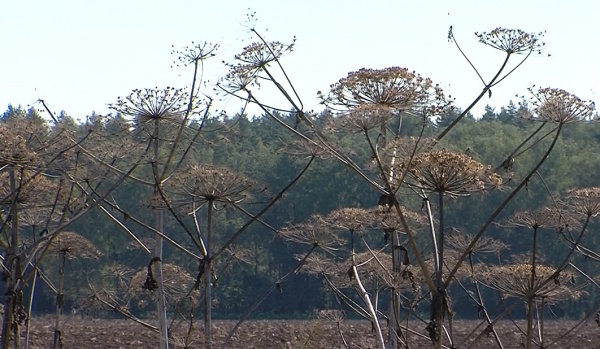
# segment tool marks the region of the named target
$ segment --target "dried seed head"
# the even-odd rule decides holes
[[[491,267],[488,272],[483,276],[483,280],[505,296],[512,297],[528,297],[540,299],[543,298],[548,302],[554,302],[580,298],[583,292],[571,286],[570,282],[574,276],[572,272],[564,270],[555,275],[556,269],[552,267],[543,265],[536,265],[532,285],[532,264],[522,263],[512,265]],[[546,281],[550,279],[554,279],[549,282]]]
[[[389,109],[379,106],[381,105],[367,104],[361,104],[347,111],[341,113],[340,128],[347,129],[353,132],[365,132],[372,129],[380,127],[383,123],[385,125],[391,116]]]
[[[242,174],[236,173],[227,168],[208,165],[194,165],[186,169],[175,174],[168,183],[169,189],[176,193],[174,203],[180,205],[184,205],[193,200],[196,202],[204,202],[208,201],[219,202],[240,202],[248,197],[250,188],[254,185],[254,182],[246,178]]]
[[[319,217],[322,223],[333,228],[333,229],[345,231],[360,231],[366,228],[369,228],[373,226],[375,216],[367,210],[358,208],[343,208],[330,212],[326,217]]]
[[[569,123],[573,122],[591,120],[594,114],[595,104],[593,101],[585,101],[574,95],[562,89],[550,88],[540,88],[536,90],[532,87],[528,89],[532,96],[527,102],[532,105],[532,119],[540,121],[548,121],[561,124]]]
[[[568,192],[568,200],[561,202],[567,207],[574,211],[575,214],[582,214],[589,217],[597,217],[600,213],[600,187],[591,187],[587,188],[573,189]]]
[[[286,44],[276,41],[266,43],[258,42],[253,43],[243,49],[242,53],[235,56],[236,60],[240,61],[242,66],[250,67],[253,69],[258,69],[266,67],[270,63],[279,59],[285,54],[291,52],[295,45],[296,38],[293,39],[291,44]]]
[[[331,85],[331,89],[328,96],[320,95],[324,104],[335,110],[351,110],[363,105],[375,106],[379,113],[387,112],[387,114],[401,112],[412,111],[422,115],[432,116],[439,113],[450,104],[440,86],[433,83],[431,79],[421,77],[420,75],[405,68],[394,67],[383,69],[362,69],[349,73],[347,77],[341,79],[336,83]]]
[[[302,266],[302,271],[311,274],[329,274],[333,271],[337,269],[333,261],[320,255],[313,253],[305,259],[305,262]],[[296,260],[300,260],[304,258],[304,256],[296,256]]]
[[[56,202],[59,189],[58,185],[42,174],[36,174],[36,172],[30,171],[25,169],[15,176],[15,180],[18,187],[18,193],[17,202],[22,209],[31,209],[48,208],[55,203],[63,205],[64,201]],[[11,190],[9,172],[0,173],[0,205],[10,205],[13,199]],[[58,199],[64,199],[59,194]]]
[[[133,90],[131,94],[125,98],[119,97],[115,103],[109,104],[109,107],[119,113],[126,115],[135,117],[138,123],[143,123],[154,120],[171,120],[179,118],[184,110],[184,105],[189,98],[188,94],[181,89],[167,87],[163,89],[155,88],[137,89]]]
[[[0,124],[0,167],[8,166],[15,167],[19,167],[34,166],[40,160],[34,149],[28,145],[27,139],[29,139],[27,129],[20,120],[16,120],[9,123],[4,123]]]
[[[276,61],[286,54],[292,51],[295,45],[295,37],[291,44],[284,44],[277,41],[265,43],[262,42],[254,43],[244,48],[241,54],[236,55],[235,58],[238,62],[237,64],[229,64],[229,71],[224,78],[220,80],[218,85],[226,94],[233,94],[240,91],[247,91],[251,87],[255,87],[260,88],[260,83],[258,80],[259,74],[267,68],[272,62]]]
[[[460,196],[497,186],[501,184],[501,178],[488,171],[486,166],[474,160],[469,156],[465,154],[453,152],[443,149],[442,150],[420,153],[413,157],[411,161],[406,159],[400,164],[402,172],[408,170],[408,175],[415,180],[417,186],[426,190]]]
[[[327,159],[331,157],[331,153],[324,146],[320,145],[319,141],[311,141],[303,139],[299,137],[296,137],[292,140],[284,144],[282,151],[290,155],[302,158],[306,158],[314,156],[321,159]]]
[[[324,310],[319,310],[317,314],[318,319],[331,321],[337,323],[344,321],[346,317],[345,314],[343,310],[327,309],[322,309]]]
[[[514,29],[496,28],[490,32],[474,33],[479,38],[479,42],[510,54],[516,53],[516,54],[536,52],[540,53],[545,44],[539,40],[546,32],[532,33],[528,33],[518,29]]]
[[[472,235],[459,231],[454,231],[450,234],[446,234],[445,241],[452,250],[461,253],[467,250],[473,239]],[[470,251],[472,253],[492,253],[496,254],[509,246],[506,245],[498,240],[486,236],[482,236]]]
[[[199,112],[202,108],[204,101],[195,97],[190,106],[190,95],[183,89],[179,89],[171,87],[161,89],[157,88],[135,89],[128,97],[119,97],[115,103],[109,104],[109,108],[123,115],[133,117],[133,122],[136,130],[143,130],[151,136],[155,127],[155,123],[160,123],[164,126],[169,126],[173,128],[178,128],[181,124],[185,115],[192,115]]]
[[[174,304],[188,298],[189,293],[193,286],[195,281],[194,277],[184,269],[174,264],[162,263],[165,293],[168,302]],[[148,274],[147,268],[142,268],[133,275],[131,279],[127,297],[137,300],[139,304],[147,304],[145,300],[150,296],[155,296],[156,292],[149,294],[148,289],[143,287],[146,282]],[[158,263],[153,263],[153,269],[157,268],[162,264]]]
[[[181,50],[174,50],[170,53],[177,56],[177,60],[185,66],[199,62],[215,56],[217,51],[220,46],[219,44],[212,44],[207,42],[203,42],[197,43],[192,42],[192,46],[186,46]],[[179,63],[174,62],[175,66]]]
[[[317,216],[307,223],[294,225],[284,228],[279,231],[280,235],[287,240],[297,243],[314,246],[316,246],[323,249],[332,251],[338,248],[342,243],[342,241],[338,235],[327,226],[323,224],[321,219]]]
[[[50,246],[50,251],[55,254],[64,254],[69,259],[81,258],[90,259],[98,259],[102,254],[93,244],[92,242],[80,235],[72,232],[61,232],[53,239],[49,240]]]
[[[235,66],[231,67],[228,73],[219,82],[218,86],[224,91],[231,94],[241,91],[247,91],[251,87],[261,87],[257,79],[257,72],[256,70],[244,65],[245,66]]]
[[[568,216],[557,210],[545,207],[537,210],[518,212],[499,224],[502,226],[511,227],[522,227],[536,229],[553,229],[557,231],[561,231],[574,225],[575,222]]]

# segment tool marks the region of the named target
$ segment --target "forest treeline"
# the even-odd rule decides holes
[[[264,224],[256,222],[245,231],[217,265],[213,294],[213,317],[236,318],[248,311],[271,287],[277,287],[254,311],[251,316],[269,318],[311,317],[317,309],[343,308],[320,276],[295,268],[311,246],[294,243],[280,236],[281,229],[342,208],[371,208],[377,206],[380,194],[361,178],[336,161],[318,158],[308,170],[260,219]],[[268,116],[225,116],[204,118],[202,125],[191,123],[190,128],[202,127],[202,134],[193,140],[186,162],[190,166],[206,164],[225,167],[242,174],[251,186],[250,194],[244,195],[246,214],[239,210],[229,210],[226,203],[217,204],[213,229],[215,241],[224,242],[288,184],[303,168],[308,159],[293,148],[295,136]],[[89,258],[74,258],[68,262],[64,277],[64,306],[75,314],[89,314],[93,316],[120,316],[119,314],[93,304],[92,297],[102,288],[109,294],[117,285],[120,272],[128,293],[128,311],[137,316],[146,316],[155,310],[149,292],[143,288],[151,259],[108,214],[125,223],[135,216],[151,219],[148,209],[153,190],[133,180],[124,180],[108,199],[114,206],[106,206],[107,213],[95,207],[64,229],[85,237],[97,251]],[[566,127],[546,163],[488,229],[488,235],[505,244],[507,248],[491,256],[490,260],[507,261],[527,252],[531,245],[531,234],[525,229],[508,229],[501,222],[514,213],[556,204],[557,197],[569,189],[596,186],[600,169],[600,127],[597,123],[582,122]],[[508,178],[496,191],[505,191],[511,189],[511,175],[520,178],[540,158],[548,141],[541,132],[537,145],[507,160],[507,156],[541,124],[528,119],[527,105],[519,106],[512,103],[498,111],[490,107],[478,118],[467,116],[443,140],[443,147],[468,155]],[[448,201],[446,225],[449,233],[453,231],[475,232],[502,200],[502,195],[486,192]],[[75,132],[85,136],[92,128],[94,134],[102,133],[102,141],[127,153],[126,137],[137,138],[141,131],[131,127],[128,137],[113,131],[121,116],[105,117],[93,114],[84,122],[76,122],[63,112],[58,118]],[[453,121],[459,113],[455,110],[425,124],[422,119],[409,117],[401,119],[402,124],[389,124],[403,136],[427,137]],[[372,152],[350,132],[336,134],[332,141],[367,171],[375,171]],[[540,260],[550,264],[562,260],[565,241],[554,231],[544,231],[539,238]],[[199,273],[199,262],[166,243],[163,260],[183,271],[192,282]],[[53,125],[35,111],[10,106],[1,118],[0,123],[22,118],[51,134]],[[34,316],[55,311],[56,294],[46,283],[38,282],[32,306]],[[581,315],[599,303],[598,294],[590,294],[582,301],[557,305],[554,312],[573,316]],[[172,240],[190,248],[185,231],[173,216],[165,215],[165,232]],[[398,195],[407,209],[421,213],[424,208],[422,197],[402,188]],[[60,258],[47,255],[40,268],[49,280],[58,280]],[[600,248],[600,238],[595,224],[580,244],[593,250]],[[44,232],[32,225],[23,229],[23,245],[43,236]],[[142,226],[133,224],[132,232],[144,243],[156,237]],[[576,255],[580,265],[590,275],[599,275],[599,269],[580,255]],[[384,246],[386,237],[380,232],[365,237],[375,246]],[[324,126],[335,117],[323,111],[315,120]],[[292,127],[296,125],[296,115],[278,115]],[[464,296],[457,291],[452,306],[461,307]],[[464,305],[473,309],[460,315],[478,317],[478,310],[471,305]],[[496,294],[484,289],[484,296],[500,300]],[[3,218],[8,215],[9,205],[3,202]],[[89,177],[103,175],[101,167]],[[138,276],[138,284],[130,282]],[[103,186],[115,185],[107,181]],[[168,310],[176,314],[177,308]]]

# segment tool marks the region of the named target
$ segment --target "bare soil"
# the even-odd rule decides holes
[[[245,322],[229,343],[223,344],[228,333],[235,324],[235,321],[215,321],[213,331],[215,342],[214,348],[280,348],[285,349],[308,348],[345,348],[339,331],[335,322],[320,320],[309,321],[289,320],[257,320]],[[82,319],[73,317],[64,324],[61,331],[62,347],[87,349],[102,348],[158,348],[158,333],[128,320]],[[591,321],[581,326],[564,339],[551,343],[576,323],[569,321],[553,321],[547,323],[544,330],[548,338],[544,345],[548,348],[600,348],[600,327]],[[340,329],[349,348],[375,348],[376,344],[370,322],[346,320],[340,324]],[[54,332],[54,321],[50,318],[34,318],[31,322],[29,349],[52,348]],[[185,347],[186,324],[173,324],[171,348],[204,348],[202,324],[198,322],[193,329]],[[523,348],[524,336],[514,324],[508,321],[498,324],[497,329],[505,348]],[[469,347],[461,341],[480,323],[476,321],[459,321],[453,324],[457,347]],[[493,348],[498,347],[492,336],[483,334],[475,341],[470,339],[471,348]],[[428,338],[421,338],[415,334],[408,334],[411,348],[428,348],[432,345]],[[414,323],[413,327],[423,332],[425,325],[421,323]],[[25,339],[23,334],[21,342],[25,348]]]

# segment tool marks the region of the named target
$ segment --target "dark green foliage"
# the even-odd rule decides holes
[[[246,202],[248,211],[255,213],[297,174],[307,161],[284,152],[284,145],[294,137],[268,116],[250,118],[237,116],[225,119],[210,118],[205,121],[201,137],[197,139],[187,163],[222,165],[243,173],[257,182],[256,194]],[[227,254],[216,266],[228,271],[220,274],[215,289],[217,300],[214,310],[218,317],[236,317],[246,311],[281,277],[294,268],[298,261],[297,256],[307,252],[307,247],[290,244],[265,227],[255,223],[235,244],[251,252],[244,261],[227,262]],[[326,214],[341,207],[372,207],[376,205],[379,195],[360,178],[335,161],[318,160],[306,174],[262,219],[276,229],[306,220],[314,214]],[[517,196],[500,218],[508,216],[514,212],[552,204],[551,195],[576,187],[597,186],[597,175],[600,171],[600,127],[595,123],[570,125],[564,131],[558,145],[537,177],[533,177],[527,188]],[[504,174],[511,172],[519,179],[542,155],[547,139],[523,154],[515,154],[512,168],[504,168],[502,164],[516,147],[539,125],[519,118],[519,109],[512,102],[497,113],[489,106],[481,119],[465,118],[444,140],[444,146],[464,152]],[[70,263],[65,289],[72,294],[67,306],[76,306],[73,302],[85,287],[86,280],[96,278],[102,266],[114,263],[123,263],[134,269],[143,269],[148,262],[148,255],[133,247],[130,238],[125,234],[99,210],[94,210],[69,228],[92,241],[103,254],[100,260]],[[276,316],[287,317],[310,313],[314,308],[323,308],[335,301],[323,286],[321,279],[304,274],[293,274],[258,310],[254,316]],[[475,195],[459,200],[452,200],[448,206],[446,226],[474,233],[514,186],[509,180],[504,188],[490,194]],[[133,181],[125,181],[113,195],[122,209],[151,222],[146,200],[150,195],[149,189]],[[232,210],[221,210],[214,221],[215,241],[219,244],[225,241],[248,220],[247,216]],[[510,244],[510,253],[501,254],[501,259],[524,252],[530,245],[528,232],[506,229],[493,225],[488,235]],[[336,143],[366,168],[371,156],[369,149],[359,148],[353,134],[339,134]],[[548,231],[540,237],[540,249],[549,262],[563,257],[555,253],[562,240],[555,234]],[[199,264],[166,244],[165,260],[176,263],[196,277]],[[189,247],[185,233],[173,218],[168,215],[165,228],[171,238]],[[406,135],[420,135],[423,122],[413,117],[403,119],[401,134]],[[448,124],[458,116],[459,111],[451,111],[432,125],[427,125],[424,134],[432,134],[434,129]],[[2,116],[2,120],[11,117],[39,118],[34,110],[25,111],[11,106]],[[582,243],[589,248],[597,248],[600,244],[597,234],[589,234]],[[114,126],[110,122],[105,125],[106,134],[111,142],[120,142],[121,135],[110,133]],[[408,209],[420,211],[421,201],[415,197]],[[116,209],[110,212],[124,222],[129,219]],[[578,307],[590,307],[598,300],[592,297],[587,303],[578,303]],[[140,227],[136,232],[142,237],[152,237]],[[580,314],[584,309],[575,308],[568,311],[570,315]],[[68,122],[73,127],[79,127],[84,133],[86,126]],[[278,115],[293,125],[293,117]],[[49,310],[37,302],[37,311]],[[52,299],[48,294],[42,294],[40,299]],[[593,264],[583,263],[584,267],[592,268]],[[87,122],[97,122],[93,116]],[[200,126],[192,122],[191,129]],[[65,113],[61,118],[71,120]],[[119,123],[118,117],[111,122]],[[53,267],[49,260],[48,269]],[[397,124],[389,127],[397,129]]]

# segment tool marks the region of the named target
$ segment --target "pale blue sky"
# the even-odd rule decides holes
[[[476,96],[483,86],[453,44],[447,42],[447,28],[451,25],[460,44],[484,76],[489,78],[504,58],[503,53],[477,43],[474,31],[489,31],[497,27],[519,28],[529,32],[548,30],[544,40],[551,57],[533,57],[504,82],[493,90],[492,98],[485,98],[475,110],[476,117],[482,113],[484,105],[503,106],[532,85],[563,88],[585,99],[600,99],[600,25],[598,21],[600,2],[593,0],[515,0],[493,1],[471,0],[390,1],[386,0],[359,1],[353,0],[254,1],[232,0],[193,1],[115,0],[94,1],[74,0],[24,0],[2,2],[0,25],[0,113],[10,103],[27,107],[41,97],[56,111],[64,110],[76,118],[83,118],[92,112],[108,113],[107,104],[137,88],[171,85],[181,87],[189,83],[189,71],[171,68],[171,44],[180,47],[202,40],[221,43],[220,55],[206,66],[206,76],[214,81],[226,72],[221,60],[229,61],[244,46],[250,43],[250,34],[244,26],[246,14],[257,11],[258,27],[269,40],[290,41],[294,34],[298,39],[295,51],[282,60],[308,109],[319,109],[316,99],[317,90],[327,91],[330,84],[360,68],[406,67],[438,82],[456,98],[456,105],[463,108]],[[237,109],[237,101],[228,101],[220,108]]]

